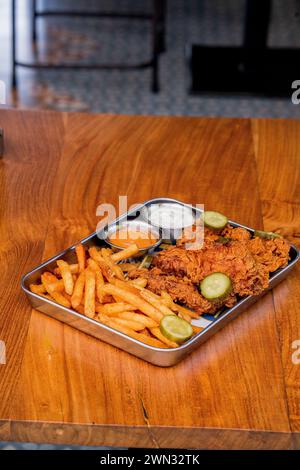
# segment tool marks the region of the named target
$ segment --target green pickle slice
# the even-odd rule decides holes
[[[227,224],[228,222],[228,218],[222,214],[218,212],[212,211],[205,211],[201,216],[205,226],[213,230],[220,230],[224,228]]]
[[[255,230],[254,233],[254,237],[257,237],[267,239],[281,238],[283,237],[279,234],[274,232],[270,232],[258,230]]]
[[[232,285],[230,277],[223,273],[217,272],[211,274],[207,276],[201,281],[200,286],[200,292],[206,299],[210,301],[214,301],[222,299],[226,297],[230,293],[232,289]]]
[[[178,343],[182,343],[189,339],[193,334],[193,329],[191,325],[187,321],[180,318],[175,315],[166,315],[161,319],[160,324],[160,328],[161,332],[164,336],[170,340]]]

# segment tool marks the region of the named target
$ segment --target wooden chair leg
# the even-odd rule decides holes
[[[152,31],[152,91],[155,93],[159,92],[159,41],[160,37],[159,30],[159,13],[161,0],[153,0],[153,8]]]
[[[158,2],[159,32],[159,52],[162,53],[166,51],[166,22],[167,4],[167,0],[162,0]]]
[[[16,66],[16,18],[16,0],[12,0],[11,20],[12,24],[12,71],[11,84],[12,88],[16,88],[17,87]]]
[[[32,41],[35,42],[36,42],[37,37],[36,22],[37,18],[36,14],[37,10],[37,0],[32,0]]]

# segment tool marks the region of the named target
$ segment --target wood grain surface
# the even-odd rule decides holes
[[[20,276],[31,268],[92,232],[97,224],[96,207],[103,202],[117,204],[119,195],[128,195],[129,205],[159,196],[173,197],[190,203],[204,203],[206,208],[219,210],[238,222],[254,227],[280,231],[297,244],[300,236],[300,139],[300,121],[153,117],[70,114],[1,110],[0,125],[6,130],[5,156],[0,162],[0,195],[1,201],[0,252],[1,270],[0,291],[0,339],[6,342],[7,365],[0,365],[0,439],[57,443],[144,447],[160,447],[236,449],[253,448],[292,449],[300,446],[300,365],[292,362],[293,342],[300,339],[300,293],[299,267],[282,283],[177,366],[165,369],[151,365],[30,309],[29,305],[20,288]]]

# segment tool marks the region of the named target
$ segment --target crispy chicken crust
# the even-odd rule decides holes
[[[194,245],[193,249],[186,249],[184,245],[192,243],[195,238],[195,227],[185,230],[183,237],[177,241],[177,245],[159,253],[154,259],[153,263],[154,267],[148,271],[141,273],[141,269],[130,272],[132,278],[140,276],[146,277],[148,281],[147,287],[155,293],[160,294],[162,290],[166,290],[174,300],[184,304],[194,309],[199,313],[214,313],[223,306],[232,307],[237,300],[237,296],[242,297],[249,295],[258,295],[269,286],[269,273],[288,264],[290,245],[284,238],[264,239],[257,237],[252,238],[249,231],[240,227],[234,228],[228,224],[218,235],[209,229],[204,228],[204,239],[200,240],[200,246]],[[218,302],[210,302],[201,295],[198,288],[202,279],[213,272],[222,272],[231,278],[233,289],[228,297]]]

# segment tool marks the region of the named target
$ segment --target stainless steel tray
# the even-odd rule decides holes
[[[63,258],[71,262],[75,262],[75,245],[46,261],[28,273],[22,278],[21,285],[29,299],[32,307],[49,316],[65,323],[77,329],[115,346],[155,365],[165,367],[175,365],[193,351],[201,344],[235,318],[242,312],[285,278],[300,257],[299,249],[292,245],[290,251],[290,260],[287,266],[271,274],[269,288],[259,295],[246,297],[239,301],[231,308],[226,309],[218,318],[210,318],[214,321],[207,322],[208,326],[184,344],[175,349],[161,349],[149,346],[96,321],[31,292],[28,285],[37,281],[44,270],[55,268],[57,259]],[[187,205],[174,199],[164,198],[157,198],[145,202],[129,212],[124,214],[115,221],[120,221],[140,210],[145,206],[155,203],[170,202]],[[96,232],[81,241],[84,246],[104,246],[105,242],[99,239]],[[253,233],[253,229],[229,220],[232,226],[245,228]]]

